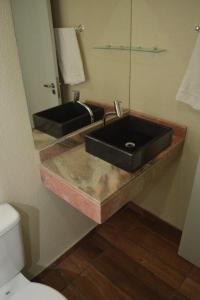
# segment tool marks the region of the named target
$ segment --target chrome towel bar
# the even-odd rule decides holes
[[[200,32],[200,25],[197,25],[195,28],[196,31],[199,32]]]
[[[82,24],[81,24],[76,27],[75,28],[76,32],[80,33],[84,31],[85,30],[85,26]]]

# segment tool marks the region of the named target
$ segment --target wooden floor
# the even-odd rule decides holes
[[[187,299],[200,300],[200,270],[176,254],[180,240],[180,232],[170,226],[138,208],[132,204],[128,204],[108,221],[104,224],[99,226],[39,276],[37,277],[36,281],[46,284],[58,290],[69,300],[131,300],[155,300],[159,299],[182,300]]]

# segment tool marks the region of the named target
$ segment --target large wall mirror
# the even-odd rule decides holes
[[[61,104],[73,100],[73,91],[80,91],[80,100],[84,102],[88,100],[96,101],[100,103],[111,104],[117,99],[121,101],[123,108],[129,108],[130,86],[130,69],[131,25],[131,6],[132,0],[40,0],[11,0],[15,30],[28,108],[31,122],[33,127],[32,116],[33,114]],[[59,44],[57,39],[62,37],[62,29],[68,29],[68,38],[63,37],[63,45]],[[68,73],[66,77],[65,70]]]

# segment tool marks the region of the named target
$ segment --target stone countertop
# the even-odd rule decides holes
[[[45,186],[67,202],[98,223],[102,223],[107,219],[125,204],[133,199],[144,187],[147,181],[151,181],[162,172],[164,172],[167,165],[179,156],[183,145],[186,133],[186,127],[170,122],[140,113],[134,112],[133,115],[139,116],[173,128],[173,135],[172,144],[153,159],[138,170],[132,173],[127,172],[86,152],[84,142],[84,136],[87,130],[70,136],[41,151],[40,154],[42,163],[40,168],[42,180]]]
[[[45,148],[48,147],[56,142],[57,140],[56,138],[47,134],[36,129],[32,129],[33,141],[34,141],[35,149],[39,151],[40,151]]]

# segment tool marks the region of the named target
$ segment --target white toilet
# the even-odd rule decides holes
[[[24,260],[23,243],[20,224],[20,218],[19,214],[11,205],[7,204],[1,204],[0,207],[0,300],[7,300],[5,299],[14,300],[65,300],[67,299],[55,290],[49,287],[42,284],[36,283],[32,283],[27,279],[20,273],[24,266]]]

